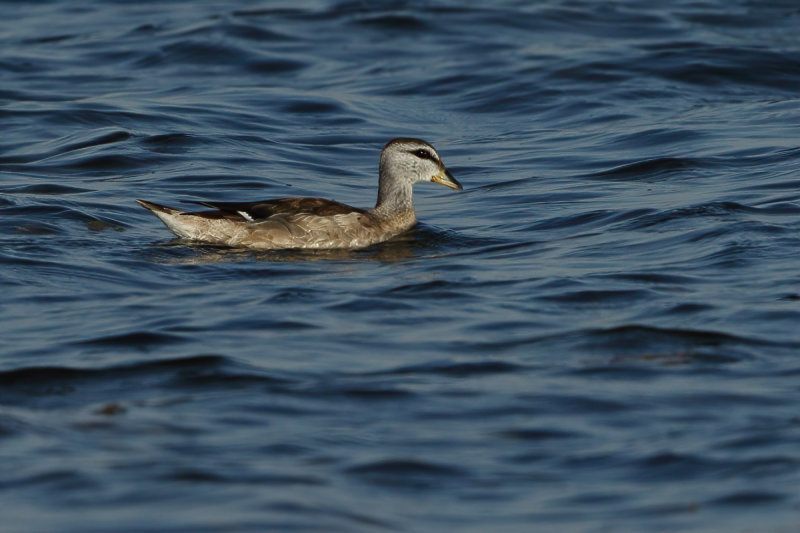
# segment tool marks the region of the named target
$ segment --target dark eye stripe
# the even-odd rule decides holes
[[[418,157],[422,159],[433,159],[433,158],[432,154],[428,151],[423,149],[418,149],[412,152],[412,153]]]

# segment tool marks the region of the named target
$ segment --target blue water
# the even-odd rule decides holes
[[[800,8],[795,0],[452,2],[79,2],[4,2],[0,40],[0,530],[4,532],[380,532],[789,532],[800,523]],[[250,200],[310,194],[369,208],[375,201],[378,153],[387,139],[416,136],[433,143],[465,191],[420,183],[414,192],[420,226],[395,240],[360,251],[258,253],[182,243],[132,200]]]

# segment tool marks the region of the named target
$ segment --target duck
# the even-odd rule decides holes
[[[376,205],[370,209],[354,207],[333,200],[311,197],[281,198],[250,202],[183,201],[210,208],[202,211],[186,211],[139,199],[135,201],[155,215],[178,237],[192,242],[265,250],[296,249],[354,249],[363,248],[389,240],[411,229],[417,221],[412,199],[413,184],[420,182],[434,182],[458,191],[464,189],[444,165],[439,154],[432,145],[420,139],[400,137],[390,140],[381,150],[378,173],[378,191]]]

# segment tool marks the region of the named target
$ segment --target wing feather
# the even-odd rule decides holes
[[[352,213],[365,213],[366,210],[354,207],[332,200],[317,198],[283,198],[252,202],[216,202],[188,200],[184,202],[206,206],[216,210],[188,213],[193,215],[211,218],[229,218],[242,219],[253,222],[266,219],[279,214],[292,215],[302,215],[325,216],[344,215]]]

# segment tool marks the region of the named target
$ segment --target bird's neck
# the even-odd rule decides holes
[[[382,168],[379,171],[379,181],[377,202],[373,212],[380,216],[393,217],[414,212],[412,194],[413,192],[411,183],[404,179],[395,179],[386,169]]]

